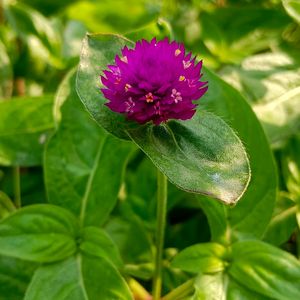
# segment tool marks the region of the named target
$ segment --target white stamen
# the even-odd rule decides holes
[[[172,93],[171,96],[174,100],[174,101],[176,104],[181,101],[182,101],[181,93],[176,90],[177,89],[172,89]]]
[[[132,113],[133,111],[133,107],[134,109],[135,104],[132,99],[132,97],[130,97],[129,96],[128,101],[125,102],[126,106],[126,110],[124,110],[128,113]]]

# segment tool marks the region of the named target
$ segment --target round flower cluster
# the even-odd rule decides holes
[[[207,82],[200,81],[201,75],[202,61],[196,63],[191,53],[186,55],[184,45],[174,41],[170,43],[167,38],[161,41],[154,39],[149,42],[145,40],[138,41],[133,49],[129,49],[125,46],[122,50],[122,56],[116,56],[115,60],[115,64],[108,66],[108,70],[103,71],[104,76],[101,76],[102,84],[106,87],[101,89],[105,97],[110,101],[106,104],[112,111],[126,115],[128,119],[136,121],[141,124],[151,121],[157,125],[170,119],[179,119],[184,120],[189,119],[194,115],[196,106],[193,100],[198,100],[207,90]]]

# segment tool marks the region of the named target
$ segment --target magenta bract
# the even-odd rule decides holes
[[[102,84],[106,87],[101,89],[104,95],[109,101],[106,105],[113,111],[126,115],[130,120],[134,120],[141,124],[151,121],[157,125],[170,119],[179,119],[184,120],[189,119],[194,115],[197,104],[193,103],[193,100],[198,100],[207,90],[207,82],[200,81],[201,75],[202,61],[196,63],[190,52],[186,56],[184,45],[174,41],[170,43],[167,38],[161,41],[154,39],[150,42],[143,40],[136,43],[134,49],[129,49],[125,46],[122,50],[122,56],[116,56],[114,65],[110,65],[101,78]]]

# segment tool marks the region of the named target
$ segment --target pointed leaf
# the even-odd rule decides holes
[[[166,124],[161,126],[154,126],[150,125],[141,127],[128,133],[134,141],[149,157],[152,161],[168,178],[173,183],[179,187],[189,192],[205,194],[221,200],[227,204],[232,204],[238,201],[244,192],[249,182],[250,176],[249,164],[245,151],[241,142],[235,134],[226,123],[214,115],[204,111],[198,111],[197,115],[190,120],[186,121],[170,121]]]

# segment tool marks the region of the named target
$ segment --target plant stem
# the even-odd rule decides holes
[[[18,208],[22,207],[21,206],[21,195],[20,178],[20,167],[13,167],[13,178],[14,194],[14,198],[15,206]]]
[[[192,280],[189,280],[183,284],[179,286],[173,290],[168,294],[161,299],[164,300],[178,300],[188,296],[194,291],[194,279],[190,279]]]
[[[157,194],[157,221],[156,242],[156,246],[155,265],[153,283],[153,300],[157,300],[161,299],[162,281],[162,268],[163,260],[164,239],[166,222],[167,208],[167,177],[158,170],[157,171],[157,187],[158,185]]]

